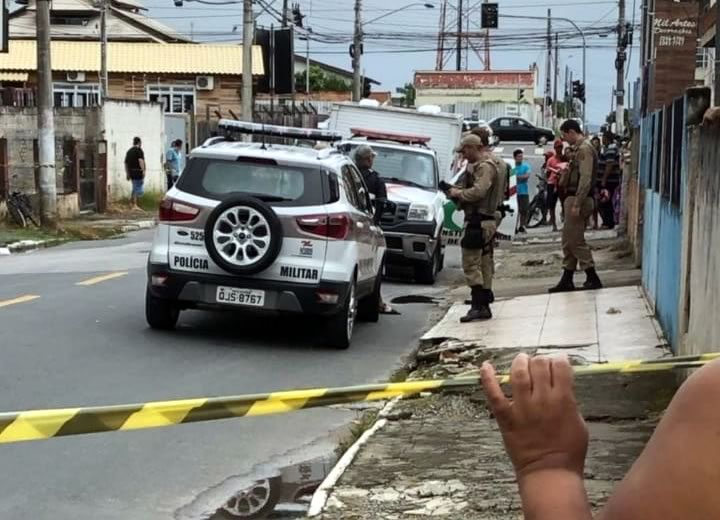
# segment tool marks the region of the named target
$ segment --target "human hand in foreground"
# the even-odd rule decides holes
[[[592,518],[583,481],[583,468],[588,445],[588,433],[582,417],[579,413],[573,391],[573,374],[567,358],[555,359],[544,357],[529,358],[526,354],[519,354],[513,362],[511,370],[512,401],[506,397],[500,387],[493,366],[487,362],[482,365],[481,378],[490,408],[498,422],[506,448],[516,471],[525,520],[588,520]]]
[[[567,358],[530,357],[521,353],[513,361],[511,371],[512,400],[507,398],[500,387],[493,366],[486,361],[481,368],[482,384],[488,399],[489,406],[500,427],[505,445],[519,478],[534,471],[549,469],[559,469],[571,471],[582,476],[588,444],[588,433],[583,419],[578,410],[574,395],[573,374]]]

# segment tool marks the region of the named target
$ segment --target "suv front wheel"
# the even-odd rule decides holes
[[[415,266],[415,277],[416,281],[422,284],[431,285],[435,283],[438,274],[442,267],[444,260],[442,256],[440,241],[438,239],[438,242],[432,257],[428,262],[424,262]]]
[[[147,322],[151,328],[161,330],[170,330],[174,329],[179,318],[179,308],[171,301],[155,297],[147,287],[146,294],[145,310]]]
[[[328,346],[340,349],[347,349],[350,345],[357,315],[358,305],[357,294],[356,279],[354,276],[348,288],[346,299],[339,312],[328,319],[326,326],[325,340]]]

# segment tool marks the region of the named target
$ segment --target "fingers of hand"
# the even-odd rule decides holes
[[[521,353],[516,356],[512,363],[510,372],[513,400],[517,402],[528,401],[531,395],[533,383],[529,367],[529,358],[527,354]]]
[[[491,411],[499,423],[503,423],[509,419],[509,413],[511,405],[510,402],[504,394],[498,382],[494,368],[487,360],[481,367],[481,382],[489,404]]]
[[[532,382],[532,393],[533,401],[539,404],[548,399],[552,390],[552,362],[550,358],[542,356],[538,356],[531,359],[529,363],[529,369]]]
[[[567,356],[563,356],[552,359],[553,390],[555,394],[566,395],[572,396],[574,387],[574,375]]]

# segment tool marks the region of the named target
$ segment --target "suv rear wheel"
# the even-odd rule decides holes
[[[205,245],[212,260],[225,271],[239,275],[250,275],[263,271],[275,261],[282,247],[282,226],[280,220],[270,206],[261,200],[247,196],[236,196],[228,199],[217,206],[210,214],[205,229]]]
[[[171,301],[155,297],[148,287],[146,290],[146,300],[145,304],[146,320],[151,328],[161,330],[170,330],[174,329],[178,321],[180,312],[178,306]]]
[[[339,349],[347,349],[350,345],[357,315],[358,306],[356,280],[354,276],[349,287],[346,299],[340,311],[327,320],[325,338],[327,345]]]

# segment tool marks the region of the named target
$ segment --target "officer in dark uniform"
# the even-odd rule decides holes
[[[387,191],[385,183],[378,172],[372,168],[376,154],[369,145],[360,145],[356,150],[353,157],[356,165],[361,173],[370,193],[374,196],[375,211],[380,215],[384,209],[387,198]],[[380,307],[381,314],[400,314],[381,298]]]
[[[362,174],[369,191],[375,198],[376,201],[383,201],[387,199],[387,190],[384,182],[378,173],[372,168],[376,154],[369,145],[360,145],[355,152],[354,159],[356,165]]]

